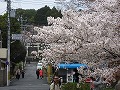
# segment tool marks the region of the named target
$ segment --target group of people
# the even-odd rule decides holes
[[[91,76],[87,76],[87,77],[77,72],[79,71],[75,70],[74,71],[75,73],[73,75],[73,82],[79,83],[79,82],[83,81],[87,83],[90,83],[90,90],[102,90],[106,85],[107,84],[109,83],[107,82],[106,81],[104,77],[103,79],[103,77],[99,75]],[[81,81],[80,79],[81,76]]]
[[[61,79],[58,75],[54,75],[53,78],[52,83],[50,85],[50,89],[48,90],[61,90],[62,77]],[[79,76],[83,77],[83,75],[77,72],[79,71],[75,70],[75,73],[73,75],[73,82],[79,83]]]
[[[90,80],[90,86],[91,90],[103,90],[103,87],[104,89],[107,84],[110,84],[104,80],[106,79],[98,75],[94,76],[96,77],[92,77],[91,75]]]
[[[20,80],[18,79],[20,79],[20,76],[21,74],[23,79],[24,77],[24,75],[25,73],[23,69],[22,70],[18,69],[17,69],[15,73],[16,77],[16,79]]]
[[[39,76],[42,80],[43,76],[43,70],[41,69],[37,69],[36,71],[37,79],[39,79]]]

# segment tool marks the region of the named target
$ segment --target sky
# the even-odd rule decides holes
[[[56,4],[55,2],[54,4],[55,0],[11,0],[11,8],[14,9],[20,8],[25,9],[36,9],[36,10],[41,8],[45,6],[46,5],[52,8],[52,7],[57,5]],[[7,4],[4,0],[0,0],[0,15],[4,15],[2,14],[6,13],[7,8]]]

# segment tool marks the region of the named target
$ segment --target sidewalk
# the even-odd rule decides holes
[[[46,77],[45,77],[42,79],[37,79],[36,72],[36,63],[30,63],[32,64],[27,64],[25,68],[25,78],[20,78],[19,80],[15,79],[12,79],[10,85],[10,86],[6,87],[8,86],[4,87],[0,87],[0,90],[49,90],[49,85],[48,85]]]

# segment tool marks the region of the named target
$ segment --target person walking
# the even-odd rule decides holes
[[[22,68],[21,75],[22,73],[22,78],[24,78],[24,74],[25,74],[24,70]]]
[[[39,79],[39,69],[36,70],[37,79]]]
[[[59,81],[60,81],[58,76],[54,76],[53,79],[53,81],[50,86],[50,90],[62,90],[60,88]]]
[[[42,79],[43,77],[43,72],[41,68],[39,71],[40,78]]]
[[[19,81],[20,78],[20,73],[21,75],[20,70],[21,69],[17,69],[16,72],[16,77]]]
[[[83,75],[77,72],[79,71],[76,69],[74,69],[75,74],[74,72],[73,77],[73,82],[79,83],[79,77],[80,75],[83,79]]]

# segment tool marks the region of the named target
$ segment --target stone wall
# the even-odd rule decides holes
[[[0,70],[0,87],[7,85],[7,70],[6,69],[4,70]]]

